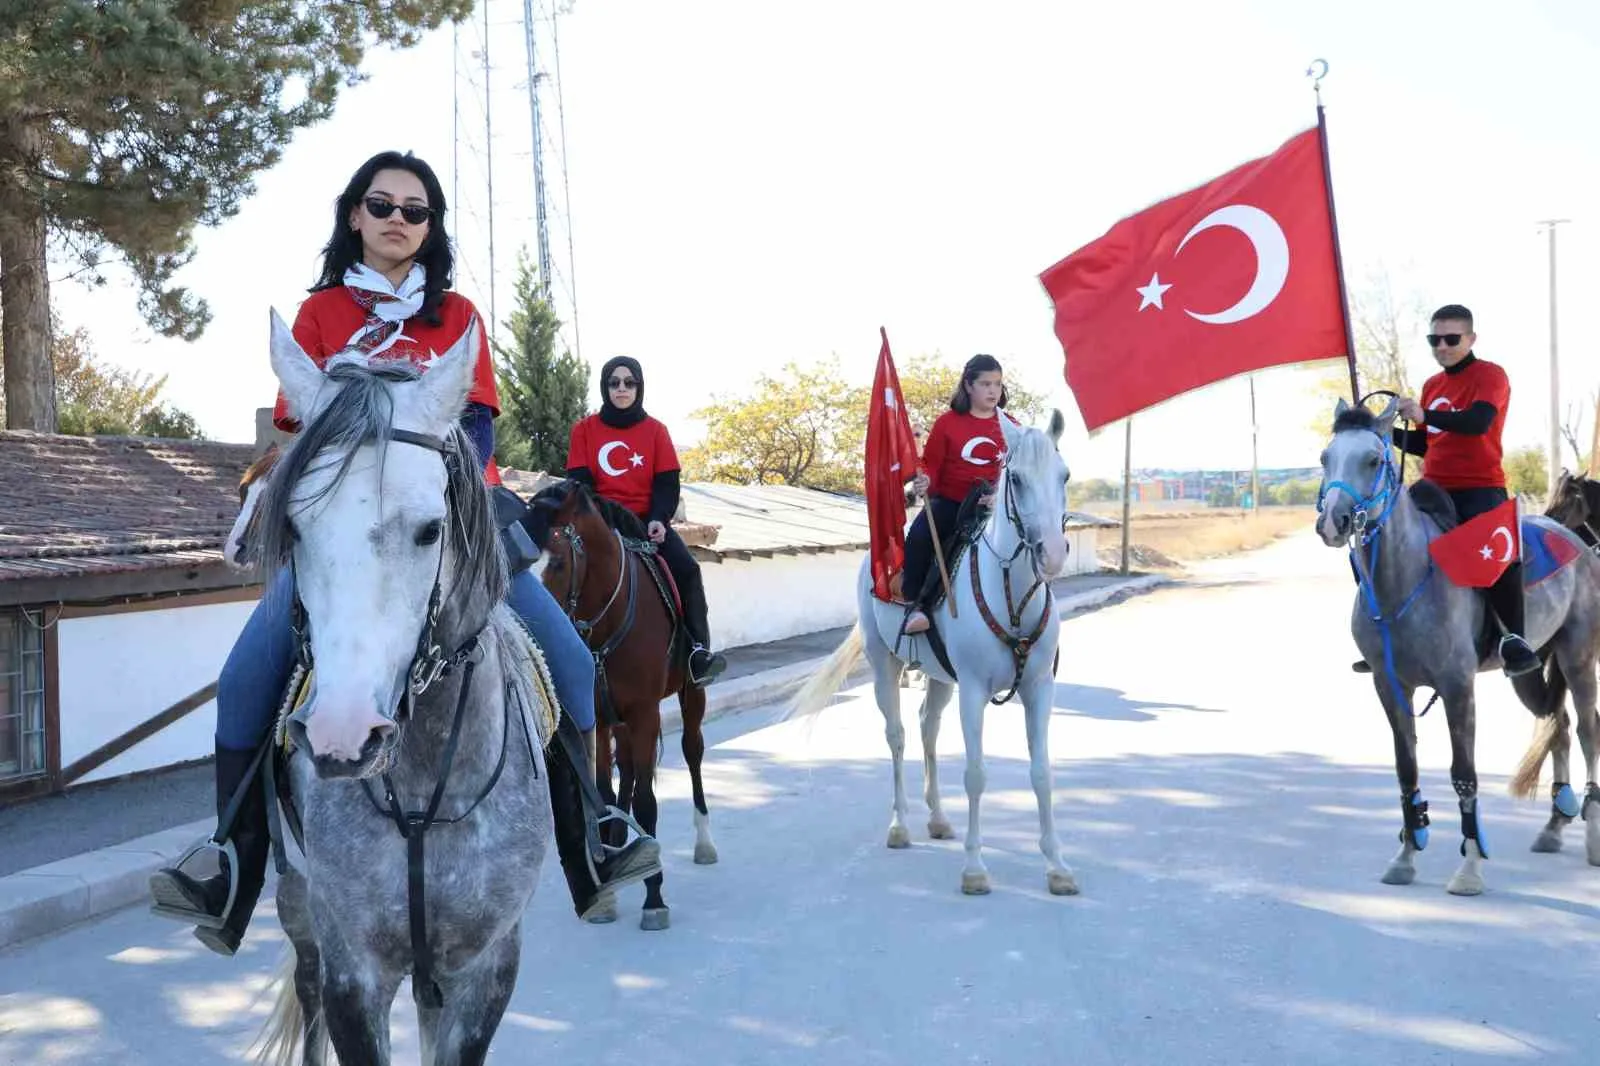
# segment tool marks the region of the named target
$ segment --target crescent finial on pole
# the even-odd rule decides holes
[[[1329,65],[1325,59],[1318,58],[1313,60],[1311,64],[1306,71],[1306,76],[1312,78],[1314,91],[1320,106],[1320,82],[1328,75]]]

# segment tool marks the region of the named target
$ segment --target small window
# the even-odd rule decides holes
[[[40,619],[26,611],[0,611],[0,783],[43,775],[47,770],[45,712],[43,632],[38,623]]]

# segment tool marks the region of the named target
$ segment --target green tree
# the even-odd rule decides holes
[[[542,289],[524,252],[519,258],[514,294],[515,308],[506,324],[512,340],[507,344],[494,344],[503,411],[496,423],[496,458],[500,464],[520,469],[565,473],[571,427],[588,413],[589,365],[566,350],[556,353],[561,323],[541,294]]]
[[[133,435],[175,438],[200,438],[200,428],[192,416],[159,400],[166,379],[105,364],[95,355],[85,331],[81,328],[66,334],[56,330],[51,350],[60,432],[72,435]]]
[[[1507,480],[1507,486],[1512,494],[1533,496],[1543,499],[1548,490],[1548,464],[1545,449],[1525,445],[1510,451],[1504,457],[1503,467]]]
[[[52,248],[95,280],[109,252],[128,266],[141,286],[140,311],[160,334],[195,340],[210,320],[206,303],[171,280],[193,256],[193,228],[228,219],[254,190],[253,176],[274,164],[295,132],[330,115],[341,87],[355,83],[366,48],[373,44],[413,45],[423,31],[471,13],[473,0],[220,0],[0,0],[0,307],[8,426],[47,431],[56,428],[46,265]]]
[[[1411,397],[1418,396],[1407,370],[1408,354],[1424,342],[1429,311],[1417,291],[1397,292],[1386,268],[1380,265],[1368,271],[1365,284],[1351,294],[1351,324],[1356,346],[1358,379],[1363,394],[1384,390]],[[1329,433],[1334,406],[1339,397],[1351,401],[1348,369],[1343,365],[1327,374],[1318,385],[1318,402],[1313,427],[1321,437]],[[1375,411],[1380,410],[1388,398],[1376,397],[1367,405]]]

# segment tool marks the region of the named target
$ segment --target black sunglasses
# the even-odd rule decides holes
[[[1463,334],[1457,333],[1450,333],[1448,334],[1430,334],[1426,336],[1426,340],[1431,348],[1439,347],[1441,342],[1448,346],[1453,347],[1457,345],[1461,342]]]
[[[612,389],[634,389],[637,383],[635,379],[631,378],[623,378],[611,377],[607,383],[608,387]]]
[[[418,205],[401,205],[376,197],[367,197],[364,201],[367,212],[373,217],[380,220],[387,219],[398,207],[405,222],[411,225],[419,225],[431,218],[434,212],[430,207]]]

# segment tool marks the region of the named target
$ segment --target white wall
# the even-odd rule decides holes
[[[58,623],[60,696],[61,758],[63,768],[215,679],[255,602],[193,606],[64,620]],[[216,704],[211,701],[88,774],[82,781],[92,781],[212,755]]]
[[[1097,537],[1098,529],[1093,526],[1067,529],[1066,536],[1069,547],[1068,559],[1064,571],[1064,575],[1092,574],[1098,572],[1099,566],[1097,559]]]
[[[713,643],[718,649],[766,642],[851,624],[856,619],[855,585],[865,550],[800,555],[700,563],[707,595],[709,623]]]

